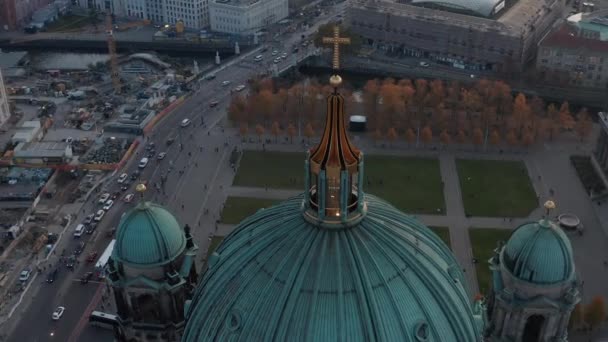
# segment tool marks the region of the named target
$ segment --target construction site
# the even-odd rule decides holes
[[[150,23],[145,21],[116,25],[109,14],[105,16],[105,24],[96,29],[105,31],[108,60],[90,65],[86,70],[32,68],[28,61],[28,53],[20,51],[0,52],[0,89],[0,106],[7,115],[0,115],[0,273],[0,291],[3,295],[0,305],[6,305],[23,288],[6,283],[17,259],[32,258],[44,248],[50,253],[57,236],[49,232],[58,230],[69,221],[69,217],[56,217],[61,207],[84,201],[104,178],[122,166],[137,146],[137,138],[150,129],[191,87],[190,82],[210,64],[199,67],[196,62],[162,57],[152,53],[118,54],[114,34]],[[175,35],[165,28],[163,35]]]

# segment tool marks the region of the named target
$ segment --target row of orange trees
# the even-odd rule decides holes
[[[472,143],[478,145],[499,144],[504,142],[510,145],[530,145],[536,142],[551,140],[560,133],[566,131],[573,132],[583,139],[587,136],[592,128],[592,121],[585,107],[573,114],[568,103],[546,105],[539,97],[529,98],[520,93],[513,96],[510,86],[501,81],[478,80],[474,85],[465,86],[457,82],[419,79],[412,81],[407,79],[397,80],[389,78],[382,80],[369,80],[358,94],[354,95],[352,89],[347,86],[340,90],[345,99],[346,110],[348,114],[362,113],[367,116],[368,126],[375,140],[395,141],[401,138],[410,143],[429,143],[438,139],[442,144],[459,143]],[[229,118],[241,127],[241,133],[248,134],[254,132],[260,136],[270,133],[276,136],[285,133],[293,137],[296,133],[295,127],[305,127],[298,132],[310,137],[321,129],[325,112],[325,98],[332,90],[329,86],[310,81],[286,87],[276,87],[270,79],[255,82],[248,97],[238,95],[233,98],[229,110]]]

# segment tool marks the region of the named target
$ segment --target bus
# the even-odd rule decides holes
[[[111,257],[116,240],[114,238],[109,244],[103,253],[99,258],[96,264],[95,265],[95,271],[98,278],[98,279],[102,279],[105,278],[105,268],[107,264],[110,257]]]
[[[89,317],[89,323],[94,326],[98,326],[104,328],[112,329],[114,326],[118,325],[118,318],[116,315],[108,314],[103,312],[97,311],[93,311]]]

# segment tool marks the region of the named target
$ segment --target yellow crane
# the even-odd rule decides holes
[[[116,51],[116,45],[113,34],[113,27],[111,11],[107,9],[106,16],[106,31],[107,37],[108,49],[110,56],[110,64],[111,76],[114,89],[116,94],[120,94],[122,90],[120,79],[119,70]]]

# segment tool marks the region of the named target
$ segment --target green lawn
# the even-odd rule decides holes
[[[60,31],[77,29],[85,26],[92,23],[90,17],[70,14],[61,17],[54,22],[49,24],[47,27],[47,32],[55,32]]]
[[[244,151],[239,164],[238,170],[232,185],[241,186],[266,187],[280,189],[303,189],[304,185],[304,163],[306,155],[303,153],[270,152],[268,151]]]
[[[207,254],[206,260],[209,260],[209,256],[215,251],[223,240],[224,238],[224,236],[214,236],[211,241],[208,249]]]
[[[474,160],[456,160],[460,182],[463,202],[466,214],[472,216],[497,217],[527,217],[538,205],[538,201],[530,180],[524,163],[519,161]]]
[[[469,235],[473,253],[473,257],[477,260],[476,271],[479,289],[481,293],[487,293],[490,285],[491,277],[488,261],[494,254],[494,250],[497,246],[498,241],[502,241],[506,242],[512,234],[513,230],[507,229],[479,228],[469,228]]]
[[[259,209],[271,206],[280,201],[273,199],[265,199],[245,197],[238,197],[228,196],[221,214],[221,222],[225,224],[237,224],[247,217],[252,215]]]
[[[364,191],[378,196],[388,201],[397,207],[409,213],[428,214],[440,214],[445,212],[445,208],[438,159],[412,158],[373,155],[365,155],[365,176]],[[267,152],[257,151],[244,151],[233,185],[238,186],[266,187],[270,188],[303,190],[304,178],[304,163],[305,155],[301,153]]]
[[[431,226],[430,229],[431,230],[440,237],[443,242],[450,248],[451,248],[451,243],[450,239],[449,228],[447,227]]]

